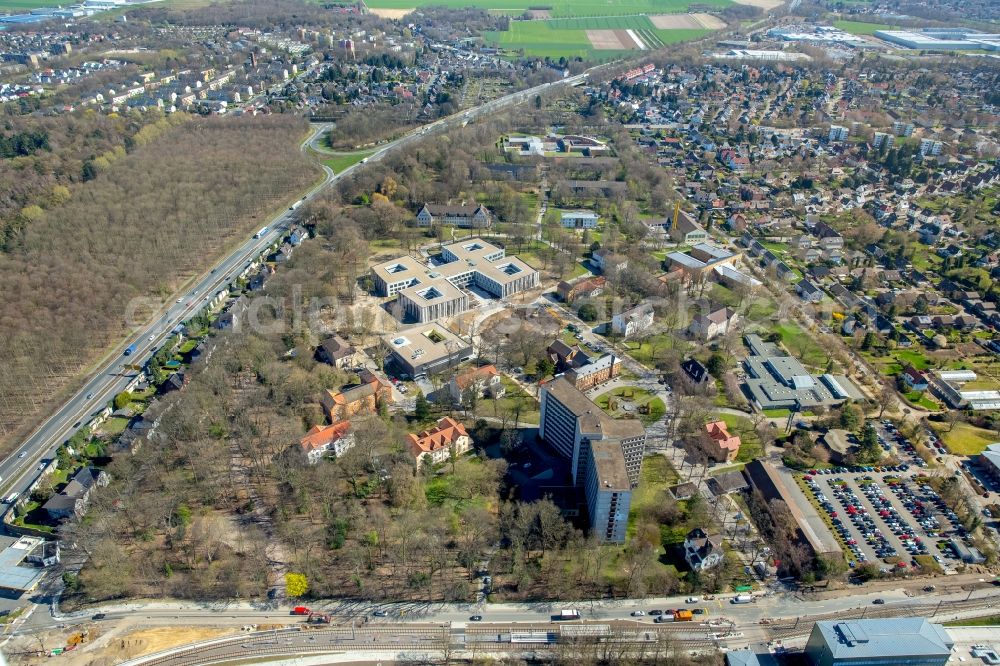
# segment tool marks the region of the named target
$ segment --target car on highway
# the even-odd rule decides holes
[[[148,339],[149,341],[153,341],[155,338],[155,334],[151,334]]]
[[[106,618],[106,614],[104,613],[97,613],[92,616],[92,620],[102,620]]]
[[[649,610],[649,615],[655,617],[664,615],[662,610],[651,610],[650,612]]]
[[[470,621],[477,622],[482,621],[482,619],[483,619],[481,615],[474,615],[470,617]]]
[[[377,617],[385,617],[387,616],[387,612],[383,610],[376,610],[372,612],[372,616]]]
[[[645,616],[645,612],[641,610],[638,610],[631,612],[631,616],[636,617],[638,617]]]
[[[176,303],[180,303],[182,302],[182,298],[178,298],[177,300],[176,298]]]
[[[94,397],[94,393],[89,393],[86,395],[86,399],[89,400],[93,398]]]
[[[19,459],[24,458],[27,454],[27,452],[25,451],[21,451],[18,455],[18,457]]]
[[[873,604],[878,605],[884,605],[885,603],[884,599],[881,598],[877,598],[872,601]]]
[[[74,423],[72,427],[74,428],[78,428],[81,425],[82,421],[78,421]]]

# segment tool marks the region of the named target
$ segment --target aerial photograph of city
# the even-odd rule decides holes
[[[0,666],[136,666],[402,664],[501,666],[1000,666],[1000,0],[0,0]]]

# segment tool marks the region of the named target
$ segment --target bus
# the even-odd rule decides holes
[[[267,232],[269,228],[265,226],[254,235],[254,239],[259,239],[263,237]]]

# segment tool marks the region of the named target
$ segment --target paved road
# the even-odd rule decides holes
[[[281,236],[294,215],[292,209],[287,209],[268,222],[268,231],[260,238],[249,239],[194,282],[187,291],[173,297],[181,299],[165,309],[155,321],[141,328],[116,348],[77,392],[40,426],[6,459],[0,462],[0,485],[5,499],[13,492],[24,493],[37,477],[40,461],[54,457],[56,449],[96,412],[103,408],[114,395],[124,389],[135,376],[135,371],[122,369],[124,364],[144,365],[175,326],[197,313],[205,304],[206,299],[227,286],[241,269]],[[332,183],[368,163],[380,160],[389,152],[404,149],[421,140],[428,134],[437,133],[491,114],[505,107],[520,103],[537,94],[581,83],[600,66],[578,75],[511,94],[418,128],[397,139],[375,148],[370,157],[335,174],[329,167],[323,166],[326,178],[308,192],[302,200],[311,200]],[[302,146],[303,151],[317,140],[331,125],[319,125]],[[136,350],[125,360],[121,355],[130,344],[136,344]],[[3,502],[0,512],[6,512],[10,505]]]

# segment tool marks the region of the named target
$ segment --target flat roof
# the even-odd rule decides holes
[[[697,269],[704,268],[707,264],[685,253],[679,252],[670,252],[665,257],[673,263],[677,263],[687,268]]]
[[[631,487],[621,447],[618,443],[611,441],[595,441],[590,444],[596,470],[600,490],[609,491],[630,491]]]
[[[949,657],[954,643],[943,625],[931,623],[926,618],[913,617],[838,621],[817,621],[812,633],[822,635],[834,660],[848,660],[902,658],[917,656],[932,656]]]
[[[403,332],[388,334],[382,337],[384,344],[395,354],[412,366],[424,365],[446,357],[453,353],[469,347],[468,343],[446,329],[438,325],[428,325],[413,328]]]
[[[446,280],[436,280],[429,283],[415,285],[402,290],[398,293],[412,301],[419,304],[430,304],[457,299],[463,297],[463,292]],[[429,294],[429,290],[435,291]],[[433,293],[437,294],[435,297]]]
[[[35,587],[44,574],[44,568],[27,566],[20,566],[24,559],[37,547],[43,543],[44,539],[36,537],[23,537],[16,539],[5,537],[0,537],[0,544],[3,548],[0,552],[0,588],[23,591],[28,591]]]
[[[585,436],[593,435],[607,438],[624,439],[632,439],[645,436],[645,429],[638,419],[616,419],[610,416],[578,389],[563,375],[559,375],[544,385],[542,389],[548,392],[579,419],[581,433]]]

